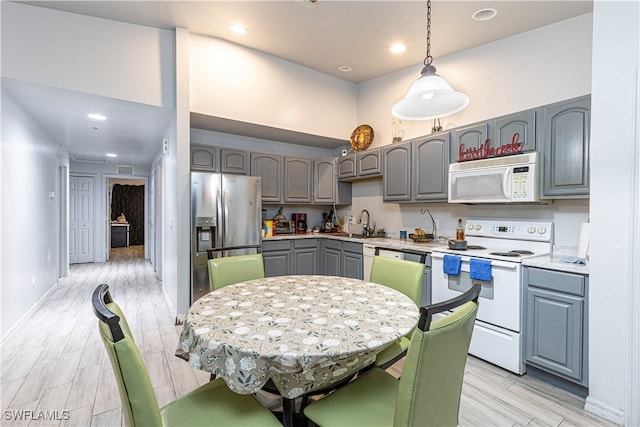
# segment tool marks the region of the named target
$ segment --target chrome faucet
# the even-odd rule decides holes
[[[371,220],[370,213],[365,209],[363,209],[360,214],[357,221],[358,224],[362,223],[363,224],[362,229],[362,234],[365,236],[371,234],[371,231],[368,227],[368,225]],[[365,212],[367,215],[367,220],[363,222],[362,217]]]

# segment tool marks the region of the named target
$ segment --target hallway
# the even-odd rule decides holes
[[[102,343],[99,338],[90,300],[94,287],[101,283],[109,284],[113,298],[124,310],[146,365],[160,406],[210,380],[208,373],[190,368],[186,362],[174,356],[181,326],[176,326],[150,262],[141,257],[115,257],[109,262],[72,265],[70,273],[21,327],[18,332],[2,343],[1,368],[2,426],[122,426],[122,411],[114,376]],[[582,410],[585,400],[527,376],[518,376],[469,356],[460,411],[460,426],[547,425],[551,426],[568,425],[581,426],[614,425]],[[15,420],[26,411],[47,411],[56,418],[52,420]],[[259,396],[271,408],[279,401],[270,395]],[[400,362],[394,367],[396,374],[401,366]]]

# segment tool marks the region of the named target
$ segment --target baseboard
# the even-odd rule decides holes
[[[24,322],[33,315],[33,313],[41,307],[44,302],[48,297],[58,286],[57,280],[50,289],[46,292],[42,296],[28,311],[23,314],[13,326],[4,334],[0,340],[0,345],[5,342],[5,340],[12,336],[13,334],[22,324]]]
[[[590,412],[611,421],[619,425],[624,425],[624,411],[620,409],[616,409],[607,405],[603,402],[602,402],[589,396],[586,399],[584,410]]]

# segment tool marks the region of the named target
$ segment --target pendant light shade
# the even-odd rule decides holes
[[[469,98],[464,94],[456,91],[440,76],[436,73],[436,69],[431,63],[433,59],[430,52],[431,24],[431,1],[427,0],[427,51],[421,75],[411,87],[404,98],[396,103],[392,108],[392,115],[402,120],[429,120],[454,114],[465,108],[469,103]]]

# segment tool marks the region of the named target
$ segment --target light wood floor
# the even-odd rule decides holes
[[[1,343],[1,425],[48,426],[122,426],[122,411],[114,376],[99,337],[90,301],[91,293],[97,284],[108,283],[113,297],[123,308],[146,364],[161,406],[210,379],[208,373],[191,369],[186,362],[174,356],[180,328],[175,326],[157,279],[149,262],[139,257],[141,251],[133,251],[136,255],[122,256],[112,253],[112,262],[72,265],[70,277],[64,278],[43,304],[18,331]],[[460,422],[461,426],[605,426],[614,424],[585,412],[583,399],[527,376],[521,377],[469,356],[461,401]],[[18,414],[53,415],[57,420],[12,420]],[[267,395],[260,397],[268,407],[276,406],[277,399]],[[396,374],[401,368],[399,364],[392,368]]]

